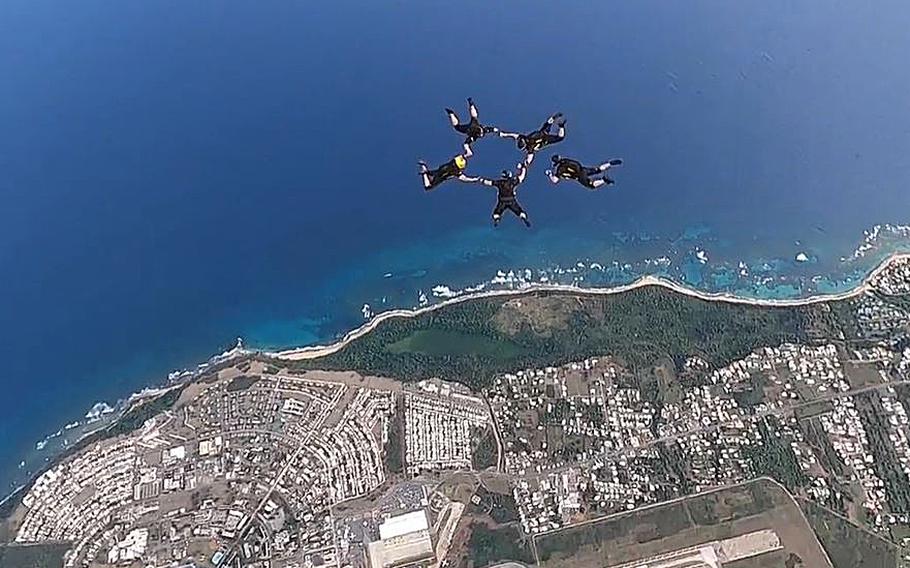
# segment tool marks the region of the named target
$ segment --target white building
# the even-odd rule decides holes
[[[423,560],[434,558],[434,549],[430,534],[428,521],[425,511],[421,510],[391,517],[379,525],[380,540],[370,543],[368,547],[371,568],[390,568]]]

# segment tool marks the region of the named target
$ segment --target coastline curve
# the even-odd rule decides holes
[[[549,284],[531,284],[515,289],[481,291],[452,298],[428,306],[411,309],[397,309],[381,312],[362,325],[350,331],[337,341],[331,344],[306,346],[261,354],[281,360],[293,361],[317,359],[340,351],[352,342],[369,333],[385,321],[398,318],[413,318],[448,306],[486,298],[520,296],[542,292],[570,292],[579,294],[597,296],[614,295],[645,287],[655,286],[701,300],[737,304],[777,307],[793,307],[852,298],[863,294],[872,289],[872,282],[885,270],[898,261],[910,259],[910,253],[894,253],[883,260],[854,287],[844,292],[829,294],[819,294],[805,298],[793,299],[757,299],[740,297],[732,294],[704,292],[668,279],[651,275],[644,276],[629,284],[613,287],[596,287],[586,288],[575,285]]]

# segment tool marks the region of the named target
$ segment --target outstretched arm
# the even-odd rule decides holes
[[[499,137],[504,138],[518,139],[521,135],[520,133],[514,133],[501,130],[497,130],[499,131],[497,133]]]
[[[478,176],[469,176],[465,174],[460,174],[457,179],[460,181],[467,183],[480,183],[487,186],[493,186],[493,181],[489,179]]]
[[[523,182],[526,176],[528,170],[527,166],[524,162],[520,162],[517,166],[517,179],[519,183]]]

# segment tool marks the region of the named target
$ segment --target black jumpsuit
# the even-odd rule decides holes
[[[457,165],[454,158],[433,170],[428,170],[426,173],[430,181],[430,185],[425,189],[429,190],[450,179],[456,178],[462,175],[463,172]]]
[[[453,128],[458,132],[466,136],[465,145],[471,145],[486,134],[494,131],[494,127],[485,126],[481,124],[478,118],[478,112],[473,100],[469,98],[468,101],[470,121],[466,123],[460,123],[456,113],[451,109],[446,108],[446,113],[449,115]]]
[[[468,123],[464,124],[460,124],[453,126],[455,130],[465,135],[467,144],[473,144],[478,139],[484,136],[489,130],[481,124],[477,118],[472,117]]]
[[[494,223],[498,223],[504,211],[508,209],[524,221],[526,225],[530,226],[523,209],[517,200],[516,193],[516,189],[520,182],[519,178],[514,177],[510,178],[504,178],[492,181],[492,185],[497,188],[497,203],[493,213]]]
[[[564,136],[549,133],[554,122],[548,120],[537,130],[531,133],[524,135],[520,135],[517,139],[517,143],[519,148],[529,154],[535,153],[547,146],[562,141]]]
[[[576,160],[568,158],[560,158],[555,164],[552,170],[553,175],[560,178],[574,180],[591,189],[596,189],[598,186],[594,184],[594,180],[592,180],[588,177],[602,172],[599,168],[586,167]]]

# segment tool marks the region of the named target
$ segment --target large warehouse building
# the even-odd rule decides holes
[[[434,556],[434,550],[429,528],[428,521],[425,511],[421,510],[391,517],[379,525],[380,539],[369,544],[368,551],[371,568],[392,568],[426,560],[432,560]]]

